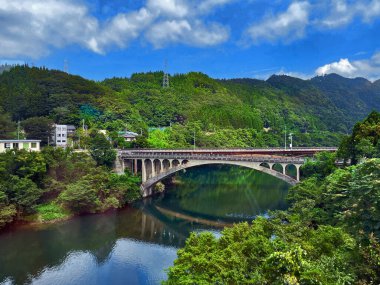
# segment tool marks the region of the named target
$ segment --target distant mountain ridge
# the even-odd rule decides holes
[[[284,75],[274,75],[265,80],[243,78],[223,80],[213,79],[204,74],[195,72],[170,76],[170,88],[162,88],[162,72],[137,73],[128,78],[111,78],[100,82],[96,82],[55,70],[23,66],[18,66],[0,74],[0,111],[9,113],[15,121],[37,116],[47,116],[62,123],[78,124],[84,119],[101,128],[117,129],[127,125],[130,130],[138,131],[142,128],[165,126],[175,123],[185,124],[198,121],[205,130],[211,130],[215,128],[250,128],[260,131],[268,129],[277,134],[281,133],[286,125],[289,130],[302,134],[322,132],[345,133],[350,131],[355,122],[364,118],[373,110],[380,110],[380,80],[372,83],[364,78],[349,79],[335,74],[320,76],[307,80]]]

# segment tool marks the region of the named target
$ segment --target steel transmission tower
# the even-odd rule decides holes
[[[164,72],[162,87],[164,88],[168,88],[169,86],[169,75],[167,71],[167,62],[165,59]]]
[[[65,73],[69,73],[69,64],[67,59],[65,59],[64,62],[64,71]]]

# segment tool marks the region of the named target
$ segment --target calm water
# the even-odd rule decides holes
[[[177,249],[182,246],[190,232],[209,230],[218,235],[222,227],[244,220],[250,221],[258,215],[265,215],[269,209],[283,209],[287,207],[285,200],[288,188],[285,183],[268,175],[244,168],[225,166],[209,166],[191,169],[176,176],[176,183],[168,188],[166,192],[157,197],[139,203],[117,212],[79,217],[57,224],[19,228],[0,233],[0,284],[150,284],[158,284],[166,277],[164,269],[172,265]]]

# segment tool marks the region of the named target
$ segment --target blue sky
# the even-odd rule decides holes
[[[200,71],[216,78],[235,78],[239,77],[266,78],[272,74],[285,74],[305,78],[335,72],[347,77],[364,77],[374,80],[380,78],[380,0],[283,1],[239,0],[97,0],[93,1],[79,0],[0,0],[0,63],[10,63],[25,62],[39,66],[43,65],[49,68],[63,69],[64,60],[68,60],[70,73],[97,80],[115,76],[129,76],[135,72],[162,70],[166,59],[170,74]]]

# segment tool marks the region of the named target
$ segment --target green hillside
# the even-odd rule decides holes
[[[31,68],[27,66],[18,66],[0,74],[0,123],[10,117],[13,121],[24,120],[33,117],[47,117],[57,123],[67,123],[79,126],[84,121],[92,129],[105,129],[112,133],[126,129],[147,134],[149,128],[168,127],[164,130],[157,130],[150,132],[147,146],[156,147],[185,147],[193,144],[194,131],[197,138],[197,146],[239,147],[279,145],[283,145],[284,129],[294,134],[295,146],[314,145],[336,145],[341,135],[350,131],[355,121],[362,119],[373,109],[380,110],[380,81],[372,83],[364,79],[349,79],[333,75],[304,80],[287,76],[272,76],[266,81],[251,79],[215,80],[202,73],[177,74],[170,77],[170,88],[161,88],[163,72],[154,72],[134,74],[129,78],[113,78],[98,82],[67,74],[63,72],[44,68]]]

